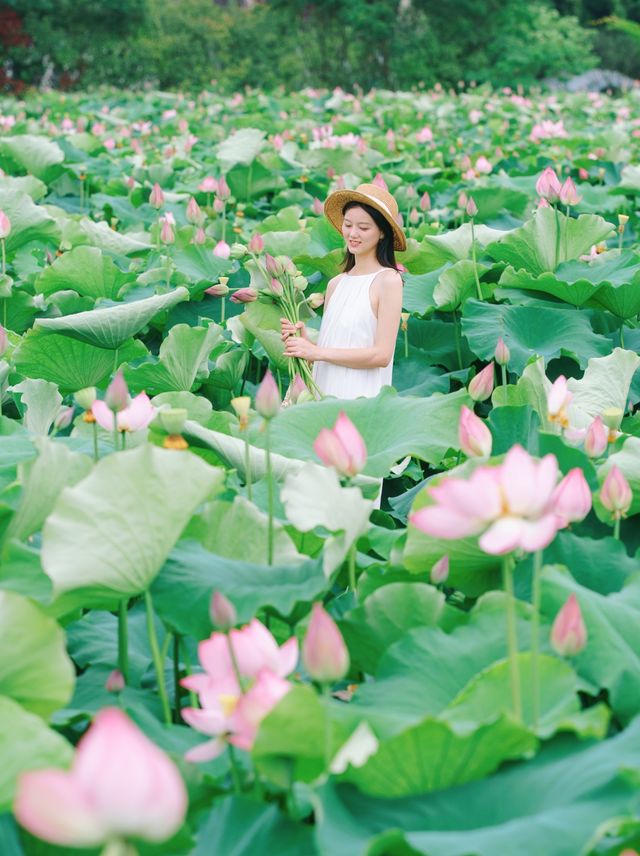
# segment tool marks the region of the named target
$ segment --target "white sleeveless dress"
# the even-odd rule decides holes
[[[372,273],[361,275],[343,274],[336,286],[322,319],[318,341],[319,347],[336,348],[365,348],[374,346],[377,321],[371,306],[369,291],[374,278],[386,268],[382,268]],[[392,380],[393,359],[383,368],[360,369],[350,368],[320,361],[314,363],[313,377],[320,390],[325,394],[342,399],[354,399],[361,396],[374,398],[384,385],[390,385]]]

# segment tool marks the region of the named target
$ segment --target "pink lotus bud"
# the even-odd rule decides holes
[[[478,212],[477,206],[473,198],[469,196],[465,209],[467,215],[472,218],[475,217]]]
[[[263,252],[264,248],[264,241],[261,234],[256,232],[252,236],[247,245],[249,252],[253,254],[258,255]]]
[[[309,392],[307,387],[298,372],[296,374],[291,385],[289,396],[293,404],[297,403],[300,396]]]
[[[10,233],[11,229],[11,224],[9,218],[4,211],[0,208],[0,240],[7,238]]]
[[[460,209],[466,209],[468,198],[466,193],[463,190],[459,195],[457,200],[457,204]]]
[[[237,613],[233,604],[220,592],[216,591],[212,596],[210,606],[210,616],[213,627],[226,632],[237,624]]]
[[[279,260],[275,258],[268,253],[265,253],[265,266],[268,273],[272,276],[276,277],[280,276],[284,273],[284,269],[282,265]]]
[[[321,293],[316,293],[314,292],[308,296],[307,300],[307,304],[313,309],[317,309],[324,304],[325,295]]]
[[[186,218],[189,223],[196,225],[202,224],[203,218],[203,214],[197,202],[194,197],[191,197],[187,206],[186,213]]]
[[[318,216],[322,216],[324,211],[324,207],[322,201],[315,197],[312,204],[312,212]]]
[[[111,693],[119,693],[123,691],[126,684],[123,675],[118,669],[114,669],[109,675],[105,683],[105,689]]]
[[[278,296],[282,296],[284,291],[283,285],[280,281],[273,277],[270,281],[269,286],[270,290],[274,295]]]
[[[535,187],[538,194],[549,202],[556,202],[560,199],[561,185],[559,179],[555,171],[552,167],[548,166],[543,171],[536,183]]]
[[[601,417],[597,416],[592,422],[587,430],[584,442],[584,451],[590,457],[595,458],[602,457],[608,446],[608,432],[604,425]]]
[[[479,402],[487,400],[492,394],[494,386],[494,365],[492,361],[480,372],[472,379],[468,386],[468,390],[469,394],[474,401]]]
[[[208,193],[215,193],[218,188],[218,182],[214,177],[210,176],[206,176],[203,180],[198,187],[200,191]]]
[[[604,507],[611,512],[614,519],[619,519],[625,516],[631,505],[633,496],[630,486],[623,474],[616,465],[613,465],[607,475],[600,491],[600,499]]]
[[[350,662],[348,652],[342,636],[336,624],[320,603],[314,603],[310,622],[302,645],[302,656],[304,665],[310,677],[320,684],[329,684],[341,680],[347,674]]]
[[[501,337],[498,340],[494,354],[494,357],[497,364],[501,366],[507,366],[510,359],[510,350]]]
[[[578,171],[578,174],[581,181],[585,181],[589,180],[589,175],[588,171],[584,168],[580,167]]]
[[[565,525],[583,520],[591,510],[592,504],[592,495],[588,484],[581,469],[578,467],[571,470],[561,481],[554,490],[551,499],[553,510],[563,521]]]
[[[420,200],[420,207],[423,212],[430,210],[431,206],[431,201],[428,192],[424,192]]]
[[[419,223],[420,219],[420,215],[416,207],[411,209],[408,220],[410,224],[415,225]]]
[[[334,467],[342,476],[353,477],[363,469],[366,463],[367,455],[367,449],[362,437],[346,414],[341,411],[332,430],[322,428],[313,445],[314,450],[324,465]]]
[[[153,186],[151,193],[150,192],[149,202],[154,208],[159,209],[163,206],[165,199],[163,192],[158,183],[156,182]]]
[[[458,434],[459,438],[459,444],[461,449],[467,457],[489,457],[492,449],[492,436],[490,431],[485,422],[466,406],[463,406],[460,411],[459,428]]]
[[[206,232],[202,227],[198,227],[193,237],[192,241],[194,244],[201,245],[206,242]]]
[[[269,420],[273,418],[278,414],[281,404],[281,400],[278,386],[270,370],[267,371],[258,388],[255,399],[255,409],[264,419]]]
[[[0,357],[2,357],[6,351],[8,346],[8,338],[7,333],[5,328],[0,325]]]
[[[227,295],[230,290],[228,286],[223,283],[219,282],[206,289],[204,293],[217,297],[223,297]]]
[[[175,234],[171,225],[168,219],[163,219],[161,228],[160,233],[160,238],[161,242],[167,245],[175,243]]]
[[[223,212],[225,208],[225,203],[220,199],[217,196],[214,200],[213,205],[214,211],[219,214]]]
[[[229,199],[231,192],[229,187],[224,176],[223,176],[218,180],[217,195],[218,199],[225,201]]]
[[[109,707],[98,712],[92,724],[80,741],[70,770],[52,769],[35,770],[24,773],[19,777],[14,810],[19,823],[37,837],[62,846],[67,853],[70,848],[93,848],[111,841],[138,838],[159,844],[174,835],[183,823],[188,805],[188,798],[183,781],[174,763],[119,709]]]
[[[475,167],[475,172],[482,174],[490,174],[493,168],[489,160],[485,156],[481,156],[476,160]]]
[[[430,576],[431,582],[435,585],[441,584],[445,582],[449,575],[449,556],[445,554],[435,563],[431,569]]]
[[[371,183],[375,185],[388,192],[388,187],[384,179],[380,173],[377,173]]]
[[[548,418],[552,422],[558,423],[561,427],[566,428],[569,423],[567,411],[568,406],[572,398],[572,394],[568,389],[566,378],[561,374],[553,384],[548,394],[547,399]]]
[[[576,186],[569,176],[565,181],[560,190],[559,197],[562,204],[566,206],[572,206],[577,204],[581,201],[583,197],[577,193]]]
[[[549,203],[546,198],[540,198],[537,205],[537,208],[549,208],[551,207]]]
[[[220,240],[216,245],[213,251],[214,255],[224,259],[228,259],[231,254],[231,248],[229,244],[222,240]]]
[[[571,594],[555,618],[552,628],[550,641],[555,651],[561,656],[574,656],[582,651],[587,643],[587,632],[576,596]]]
[[[229,299],[234,303],[247,303],[255,301],[258,296],[258,292],[254,289],[248,287],[235,290]]]
[[[104,401],[108,408],[113,412],[118,412],[123,410],[129,405],[129,391],[121,369],[119,370],[107,388],[105,395]]]
[[[60,408],[54,420],[54,428],[57,432],[63,430],[71,424],[74,413],[74,408],[70,406]]]

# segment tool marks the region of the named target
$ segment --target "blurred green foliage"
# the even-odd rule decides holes
[[[233,1],[218,4],[212,0],[3,0],[20,15],[29,44],[5,45],[4,54],[14,79],[37,85],[42,82],[67,88],[105,83],[121,86],[144,84],[163,88],[208,86],[213,80],[224,89],[235,90],[247,84],[269,89],[281,85],[291,89],[313,86],[407,88],[418,85],[454,84],[460,79],[503,85],[530,84],[540,79],[573,74],[602,64],[640,77],[640,50],[629,50],[630,37],[624,33],[593,28],[594,21],[610,15],[640,19],[640,0],[565,0],[524,3],[519,0],[401,0],[273,0],[246,6]]]

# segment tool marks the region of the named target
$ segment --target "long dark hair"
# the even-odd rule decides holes
[[[395,258],[394,247],[394,234],[391,226],[386,219],[377,209],[364,203],[353,201],[346,203],[342,211],[343,217],[351,208],[359,207],[369,214],[377,226],[383,233],[383,237],[378,243],[376,249],[376,254],[377,260],[381,266],[397,270],[398,268]],[[355,256],[351,253],[347,246],[342,263],[343,270],[346,272],[350,271],[355,265]]]

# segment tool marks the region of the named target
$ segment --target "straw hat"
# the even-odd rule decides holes
[[[337,190],[330,194],[324,205],[324,212],[329,221],[338,231],[342,230],[344,206],[350,202],[363,203],[374,208],[382,215],[392,228],[394,236],[394,249],[400,251],[406,250],[406,239],[399,222],[398,204],[390,193],[376,185],[364,183],[353,190]]]

